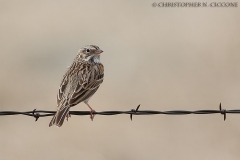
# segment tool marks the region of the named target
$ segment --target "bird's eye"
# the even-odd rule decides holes
[[[90,50],[91,49],[86,49],[86,53],[87,51],[89,54]]]

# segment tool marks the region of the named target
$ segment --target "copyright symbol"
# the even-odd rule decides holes
[[[157,5],[157,3],[155,1],[152,5],[152,7],[156,7]]]

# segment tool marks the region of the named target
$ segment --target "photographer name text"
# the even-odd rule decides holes
[[[215,7],[221,8],[219,7],[225,8],[223,7],[228,8],[234,8],[238,7],[238,2],[154,2],[153,4],[152,2],[152,7],[158,7],[162,8],[167,7],[210,7],[217,8]]]

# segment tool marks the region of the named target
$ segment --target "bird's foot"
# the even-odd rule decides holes
[[[68,121],[68,118],[72,117],[71,116],[69,113],[69,111],[66,116],[66,120]]]
[[[90,112],[90,119],[93,121],[95,114],[94,115],[95,110],[91,109]]]

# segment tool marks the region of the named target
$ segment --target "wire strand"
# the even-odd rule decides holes
[[[198,110],[194,111],[180,110],[162,111],[146,110],[139,110],[140,105],[138,105],[136,109],[132,109],[129,111],[108,111],[94,112],[95,115],[113,115],[126,114],[130,115],[130,119],[132,120],[133,115],[154,115],[158,114],[171,115],[178,115],[197,114],[215,114],[219,113],[223,115],[224,117],[224,122],[226,119],[226,114],[240,114],[240,109],[230,110],[222,109],[222,106],[220,102],[219,109],[220,110]],[[36,122],[40,117],[44,117],[53,116],[56,112],[57,111],[52,111],[38,110],[34,109],[33,111],[27,111],[23,112],[15,111],[0,111],[0,116],[19,115],[24,115],[34,117],[35,117]],[[69,111],[69,114],[72,115],[90,115],[90,112],[88,111]]]

